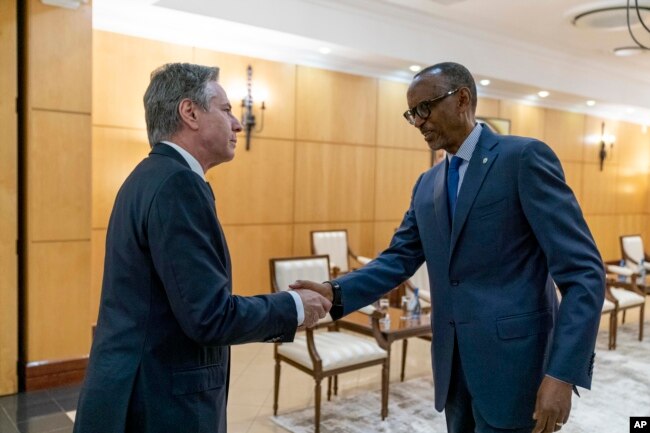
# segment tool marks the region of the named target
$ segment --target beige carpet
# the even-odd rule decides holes
[[[581,390],[581,398],[574,397],[570,421],[561,431],[565,433],[628,433],[630,416],[650,416],[650,335],[642,342],[637,341],[638,325],[627,324],[619,327],[618,344],[616,351],[607,351],[607,335],[601,331],[598,340],[592,391]],[[346,398],[323,402],[321,420],[321,433],[431,433],[446,432],[445,415],[435,411],[433,403],[433,386],[430,377],[390,384],[389,418],[382,422],[380,416],[380,390]],[[281,414],[271,420],[293,433],[313,433],[313,407],[302,410]]]

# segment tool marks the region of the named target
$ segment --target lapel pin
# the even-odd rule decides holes
[[[483,164],[486,164],[488,160],[488,158],[484,158],[482,161]]]

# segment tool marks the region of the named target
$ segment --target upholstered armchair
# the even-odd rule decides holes
[[[641,274],[641,267],[640,263],[643,261],[643,267],[646,274],[650,275],[650,256],[645,251],[643,241],[640,235],[624,235],[619,237],[620,241],[621,254],[625,262],[625,266],[639,275]],[[645,280],[637,280],[637,287],[646,294],[650,294],[650,287]]]
[[[276,343],[274,350],[275,366],[274,399],[273,411],[276,416],[278,409],[280,375],[282,361],[313,377],[315,381],[315,432],[319,433],[321,396],[321,382],[324,378],[328,379],[327,399],[331,399],[332,379],[343,373],[368,367],[382,365],[382,393],[381,416],[383,420],[387,415],[389,364],[386,348],[386,342],[382,340],[379,330],[379,320],[384,316],[371,308],[362,310],[369,314],[369,319],[372,323],[375,339],[335,331],[329,316],[321,320],[315,329],[307,329],[303,332],[299,332],[292,343]],[[270,260],[270,269],[272,292],[288,290],[288,285],[298,279],[305,279],[315,281],[325,281],[330,279],[330,263],[327,255],[305,257],[275,258]],[[338,383],[335,383],[335,395]]]
[[[350,257],[357,263],[362,266],[371,261],[371,258],[357,255],[349,248],[347,229],[329,230],[311,231],[311,253],[317,255],[329,255],[330,259],[330,264],[333,278],[346,273],[353,269],[350,263]]]
[[[613,297],[616,302],[616,312],[623,312],[621,323],[625,323],[625,314],[627,310],[634,308],[639,308],[639,341],[643,340],[643,321],[645,310],[645,298],[644,294],[639,288],[636,283],[638,274],[630,269],[614,265],[607,265],[608,276],[606,297],[608,293]],[[616,337],[614,337],[613,348],[616,349]],[[621,281],[620,277],[627,278],[627,281]]]

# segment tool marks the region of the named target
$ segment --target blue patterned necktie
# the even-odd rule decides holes
[[[459,182],[459,168],[463,161],[463,159],[454,155],[449,163],[447,177],[447,186],[448,200],[450,221],[453,221],[453,217],[455,210],[457,199],[458,188]]]

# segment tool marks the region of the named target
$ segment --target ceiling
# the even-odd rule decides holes
[[[465,64],[478,79],[491,79],[490,86],[479,86],[479,94],[616,119],[622,119],[650,126],[650,50],[632,57],[617,57],[612,54],[613,48],[634,45],[626,30],[597,30],[573,26],[572,18],[587,7],[625,6],[626,0],[589,1],[585,0],[250,0],[224,1],[201,0],[93,0],[93,26],[98,29],[263,58],[390,79],[409,81],[413,73],[407,68],[414,63],[423,66],[448,60]],[[633,29],[643,44],[650,45],[650,34],[637,24]],[[540,89],[551,93],[545,99],[536,95]],[[650,0],[637,0],[641,6],[650,6]],[[588,99],[596,102],[591,108],[585,104]],[[329,54],[320,53],[321,48],[329,48]],[[644,21],[650,26],[650,12]]]

